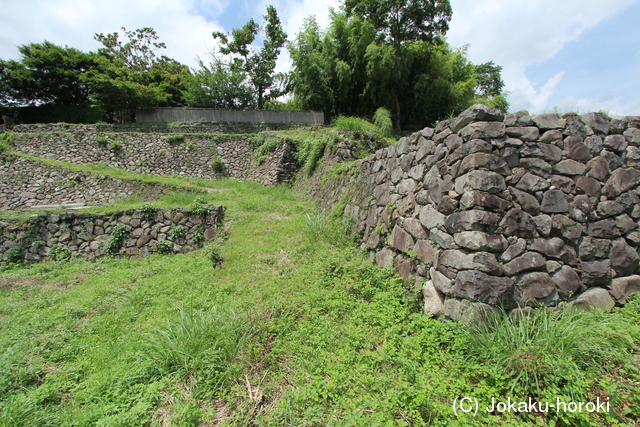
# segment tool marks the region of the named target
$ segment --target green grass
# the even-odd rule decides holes
[[[210,191],[201,195],[177,191],[153,203],[152,207],[200,205],[204,202],[227,205],[226,240],[187,254],[150,256],[142,260],[103,259],[96,262],[75,261],[39,264],[0,272],[0,426],[208,426],[415,426],[554,425],[558,426],[631,425],[640,415],[638,356],[640,349],[640,298],[631,298],[627,306],[611,314],[585,313],[566,324],[541,315],[525,325],[503,320],[479,331],[422,316],[418,289],[404,286],[392,271],[376,267],[341,234],[343,224],[314,210],[311,202],[287,186],[264,187],[250,182],[190,180],[191,184]],[[529,414],[453,414],[453,399],[469,395],[488,405],[490,399],[527,398],[529,393],[521,376],[513,388],[522,360],[520,343],[539,346],[534,354],[546,356],[545,363],[528,366],[531,379],[537,375],[541,399],[556,394],[581,401],[595,400],[596,396],[610,396],[612,411],[606,414],[567,413]],[[560,342],[580,350],[574,353],[558,351]],[[596,343],[603,350],[593,353],[588,348]],[[578,380],[571,362],[581,370]]]

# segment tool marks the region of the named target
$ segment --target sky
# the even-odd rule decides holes
[[[640,15],[640,0],[450,0],[453,16],[446,40],[456,49],[468,45],[468,59],[477,64],[492,61],[501,67],[511,111],[527,110],[532,113],[604,111],[610,115],[640,115],[640,28],[637,23]],[[195,68],[199,58],[207,62],[208,55],[215,47],[211,32],[216,31],[228,32],[243,25],[251,18],[260,22],[268,4],[275,6],[289,38],[293,39],[307,17],[314,14],[322,29],[327,27],[330,7],[339,8],[340,0],[2,0],[0,7],[0,59],[19,59],[18,45],[48,41],[86,51],[97,50],[101,45],[93,38],[95,33],[113,33],[125,27],[129,30],[146,27],[153,27],[168,49],[158,52]],[[290,66],[288,54],[284,51],[278,63],[278,71],[286,71]]]

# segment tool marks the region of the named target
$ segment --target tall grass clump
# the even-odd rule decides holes
[[[13,133],[9,132],[5,132],[1,134],[0,135],[0,152],[10,151],[12,147],[14,144],[14,137]]]
[[[618,333],[617,318],[597,312],[584,313],[569,307],[551,312],[544,307],[518,316],[488,316],[485,320],[468,326],[463,333],[468,344],[466,352],[468,358],[478,361],[489,369],[489,375],[496,379],[504,374],[511,393],[515,392],[526,396],[540,396],[544,393],[559,395],[572,395],[581,390],[586,376],[602,374],[604,363],[608,361],[622,361],[626,355],[626,350],[633,346],[633,339]]]
[[[358,117],[346,116],[340,116],[333,120],[332,126],[340,130],[359,132],[380,132],[376,125],[364,119]]]
[[[385,108],[381,107],[376,110],[376,111],[373,117],[373,122],[378,129],[378,131],[382,136],[387,137],[391,137],[393,130],[393,124],[390,111]]]
[[[317,241],[321,241],[338,246],[344,246],[348,241],[347,228],[343,222],[337,218],[335,218],[321,212],[313,212],[305,216],[305,234],[308,239],[313,242]]]
[[[180,309],[177,317],[167,322],[165,326],[148,335],[148,340],[143,349],[143,353],[152,363],[153,369],[161,375],[169,375],[176,374],[182,377],[192,374],[214,386],[219,386],[224,383],[231,371],[231,367],[249,334],[248,324],[241,318],[232,312],[216,306],[208,310]]]

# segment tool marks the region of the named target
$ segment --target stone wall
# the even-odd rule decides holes
[[[283,169],[292,165],[289,160],[291,147],[268,154],[260,166],[248,141],[249,135],[237,135],[195,134],[183,133],[179,134],[120,132],[97,132],[90,126],[60,125],[52,128],[51,125],[23,125],[15,127],[14,150],[30,155],[77,164],[101,164],[143,174],[173,176],[197,177],[211,179],[227,177],[242,180],[250,179],[266,185],[278,183]],[[183,139],[172,141],[177,135],[184,135]],[[55,132],[51,132],[47,129],[59,129]],[[224,168],[219,168],[220,161]]]
[[[594,304],[606,310],[623,303],[630,292],[640,291],[638,261],[640,206],[640,117],[612,119],[600,113],[558,115],[554,113],[531,116],[523,111],[507,115],[485,106],[475,105],[456,118],[439,124],[436,129],[427,128],[354,164],[350,170],[322,185],[317,179],[310,193],[328,205],[343,203],[345,216],[353,222],[352,232],[361,237],[363,249],[381,266],[394,267],[407,282],[417,279],[424,283],[425,313],[457,319],[475,311],[500,306],[507,309],[527,305],[555,305],[564,300],[580,305]]]
[[[249,123],[259,124],[263,123],[280,124],[287,124],[291,123],[300,124],[324,124],[324,113],[320,111],[297,111],[263,110],[244,111],[234,110],[219,110],[203,108],[157,108],[149,110],[142,110],[140,109],[136,111],[136,122],[160,122],[164,121],[179,122],[197,122],[201,121],[212,122]]]
[[[154,200],[176,188],[170,186],[115,178],[99,174],[86,172],[75,172],[61,166],[44,164],[35,160],[20,157],[8,158],[0,158],[0,210],[16,210],[25,209],[40,205],[81,203],[85,205],[107,205],[127,197],[141,197],[146,200]],[[182,191],[196,191],[191,189],[182,189]]]
[[[224,206],[200,205],[198,212],[182,208],[167,210],[158,208],[148,211],[143,209],[118,211],[109,215],[85,213],[72,213],[32,215],[28,222],[20,225],[13,225],[0,222],[0,264],[4,265],[10,261],[23,260],[29,262],[37,262],[45,258],[68,255],[88,259],[93,259],[107,255],[122,256],[133,258],[139,258],[155,252],[168,253],[184,253],[202,246],[206,241],[214,238],[223,219],[225,210]],[[115,238],[121,232],[120,240]]]

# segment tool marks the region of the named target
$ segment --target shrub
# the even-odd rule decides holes
[[[5,133],[0,133],[0,152],[10,151],[12,147],[14,144],[14,134],[11,132],[3,132]]]
[[[187,207],[186,212],[191,215],[200,215],[204,216],[209,214],[211,210],[208,205],[205,199],[199,196]]]
[[[222,160],[219,156],[213,156],[211,159],[210,163],[213,170],[218,173],[223,173],[226,168],[226,167]]]
[[[71,258],[71,252],[69,248],[63,244],[57,243],[51,247],[49,251],[49,255],[53,261],[69,261]]]
[[[277,138],[267,138],[261,146],[255,151],[258,156],[263,156],[270,153],[274,152],[277,148],[281,146],[284,140]]]
[[[170,236],[171,240],[175,240],[180,239],[185,237],[186,233],[185,227],[181,225],[177,225],[177,226],[170,229],[167,233],[167,234],[169,238]]]
[[[110,255],[114,255],[118,253],[124,241],[128,234],[126,227],[122,224],[117,224],[112,228],[110,236],[106,243],[106,253]]]
[[[115,140],[113,141],[112,141],[110,145],[112,150],[116,152],[118,152],[122,150],[122,143],[119,141]]]
[[[106,137],[98,137],[96,140],[96,141],[98,144],[99,145],[105,147],[108,145],[108,141]]]
[[[23,249],[22,247],[16,245],[12,247],[4,253],[4,260],[11,264],[14,263],[22,263],[24,258]]]
[[[152,221],[155,217],[156,209],[153,205],[149,203],[145,203],[141,208],[140,210],[142,215],[142,218],[147,221]]]
[[[256,135],[248,138],[248,142],[251,147],[254,151],[261,147],[265,141],[266,137],[262,134],[258,134]]]
[[[542,390],[566,395],[579,390],[585,371],[603,369],[603,362],[608,359],[620,359],[624,353],[615,327],[602,320],[601,313],[586,313],[568,308],[551,312],[545,307],[517,316],[495,315],[489,316],[483,321],[468,325],[463,332],[467,345],[467,355],[488,367],[491,376],[498,378],[505,375],[507,380],[511,382],[511,393],[515,391],[524,395],[539,396]]]
[[[393,129],[393,123],[391,117],[391,113],[386,108],[380,107],[376,111],[373,117],[373,122],[377,127],[379,132],[382,136],[389,137],[392,135]]]
[[[177,144],[185,141],[185,135],[183,134],[171,134],[166,137],[166,141],[170,144]]]
[[[371,123],[364,119],[358,117],[344,116],[339,116],[334,120],[332,124],[335,128],[346,131],[363,132],[377,132],[378,130],[375,125]]]
[[[158,253],[166,255],[175,253],[174,252],[173,248],[173,244],[171,241],[165,240],[158,240],[156,243],[156,250]]]
[[[195,151],[197,148],[197,144],[195,142],[191,141],[190,140],[187,144],[187,150],[191,152],[191,151]]]

